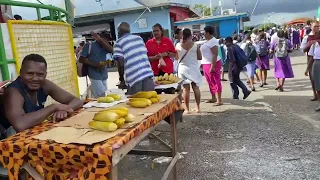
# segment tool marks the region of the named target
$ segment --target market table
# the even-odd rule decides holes
[[[165,95],[170,98],[158,112],[148,116],[141,122],[129,128],[117,135],[105,141],[91,145],[69,144],[61,144],[53,142],[49,140],[45,141],[32,138],[45,131],[48,131],[56,126],[52,123],[44,123],[31,129],[26,130],[0,142],[0,161],[3,166],[8,169],[8,175],[10,180],[14,180],[18,179],[19,171],[22,167],[35,179],[62,179],[106,179],[117,180],[117,164],[127,153],[136,154],[142,154],[164,156],[170,156],[173,158],[168,168],[164,174],[162,180],[167,179],[171,172],[176,180],[176,163],[178,159],[176,122],[174,113],[180,110],[180,103],[178,95]],[[172,145],[168,147],[169,151],[146,151],[133,149],[143,138],[149,135],[154,128],[158,125],[160,121],[170,116],[171,135]],[[159,138],[155,136],[159,141]]]

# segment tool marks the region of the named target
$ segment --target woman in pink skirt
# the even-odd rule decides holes
[[[219,40],[217,39],[213,36],[214,32],[214,28],[212,26],[208,26],[204,28],[205,33],[205,37],[207,41],[202,45],[200,49],[202,54],[202,58],[201,62],[203,69],[204,74],[208,83],[209,87],[212,97],[210,100],[206,101],[208,103],[215,103],[219,106],[223,104],[221,96],[222,92],[222,86],[220,76],[221,78],[221,73],[222,65],[221,58],[218,56]]]

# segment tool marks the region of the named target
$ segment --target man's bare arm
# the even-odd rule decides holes
[[[46,107],[43,109],[33,112],[29,113],[25,113],[24,109],[23,108],[24,103],[24,99],[18,90],[14,88],[10,88],[6,90],[5,95],[5,103],[6,107],[5,110],[5,114],[8,120],[13,127],[15,131],[20,132],[27,129],[31,128],[41,123],[49,116],[57,110],[57,109],[56,105],[50,105]]]
[[[81,108],[82,107],[84,102],[78,98],[69,93],[56,85],[52,82],[48,80],[46,80],[43,87],[46,92],[55,100],[60,103],[63,104],[70,106],[73,110],[77,110]]]
[[[98,67],[98,64],[91,62],[88,58],[81,56],[80,55],[79,62],[81,62],[82,63],[93,67],[96,68]]]
[[[98,41],[97,42],[109,53],[112,53],[113,51],[113,46],[112,46],[105,40],[101,38],[100,38],[96,40]]]

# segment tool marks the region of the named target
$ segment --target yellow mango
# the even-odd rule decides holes
[[[115,101],[115,99],[111,97],[101,97],[97,99],[97,102],[100,103],[111,103]]]
[[[107,111],[102,111],[104,112],[99,112],[94,115],[93,120],[96,121],[112,122],[113,122],[121,117],[117,114],[118,113]]]
[[[159,102],[157,98],[150,98],[150,101],[154,104]]]
[[[154,79],[155,83],[156,82],[158,81],[158,77],[156,76]]]
[[[161,81],[163,78],[163,76],[158,76],[158,81]]]
[[[116,94],[108,94],[107,97],[111,97],[115,99],[114,100],[118,101],[122,99],[121,96],[122,95]]]
[[[128,103],[130,106],[137,108],[145,108],[150,105],[145,101],[132,101]]]
[[[116,130],[117,130],[118,127],[117,124],[116,124],[112,122],[106,122],[96,121],[93,121],[89,122],[89,124],[90,128],[102,131],[108,132],[112,132]]]
[[[125,118],[125,122],[128,123],[133,122],[135,120],[135,116],[131,114],[128,114]]]
[[[115,121],[113,122],[118,126],[116,127],[121,128],[125,123],[125,119],[124,118],[120,118]]]
[[[156,95],[158,96],[156,97],[158,100],[159,103],[160,99],[160,95]]]

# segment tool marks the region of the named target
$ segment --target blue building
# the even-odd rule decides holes
[[[123,9],[111,11],[107,11],[103,13],[96,13],[83,15],[75,17],[75,26],[73,29],[73,34],[84,35],[88,35],[92,31],[109,31],[112,35],[113,39],[116,39],[118,33],[116,28],[120,22],[127,22],[132,25],[131,30],[132,33],[140,35],[145,41],[152,37],[152,26],[157,23],[161,24],[165,32],[165,36],[170,37],[171,39],[174,29],[174,22],[183,20],[192,17],[198,17],[198,15],[190,9],[188,5],[175,3],[162,3],[157,5],[150,8],[151,12],[144,7],[143,6],[126,9]]]
[[[251,21],[248,13],[238,13],[234,14],[217,16],[213,16],[200,18],[192,18],[181,21],[175,22],[175,26],[179,27],[180,28],[188,28],[194,31],[199,31],[199,32],[203,31],[204,27],[209,25],[215,27],[215,37],[220,37],[225,38],[229,36],[232,36],[236,31],[238,34],[241,29],[242,31],[244,27],[243,23],[247,21]]]

